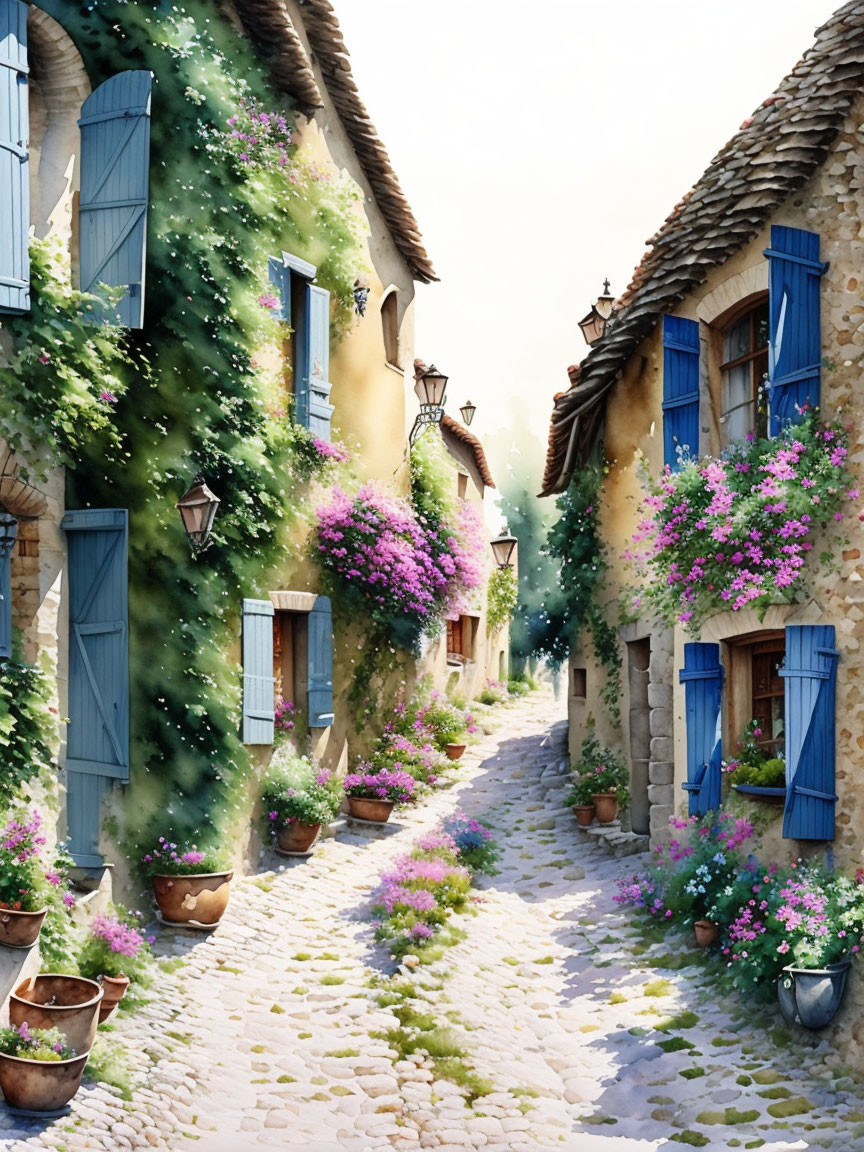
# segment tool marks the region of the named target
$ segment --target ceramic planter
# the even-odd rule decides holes
[[[26,1021],[30,1028],[46,1029],[57,1028],[65,1038],[66,1044],[78,1054],[86,1054],[92,1047],[98,1026],[103,994],[97,982],[80,977],[61,974],[44,974],[26,979],[16,987],[9,1000],[10,1025],[17,1027]]]
[[[215,927],[227,907],[233,871],[183,875],[153,875],[152,882],[155,896],[164,921],[168,924],[210,928]]]
[[[445,753],[448,759],[452,761],[458,761],[462,756],[466,749],[466,745],[457,743],[447,743],[445,746]]]
[[[309,851],[317,839],[321,829],[321,823],[309,824],[299,821],[292,821],[277,830],[277,843],[279,851],[289,853],[305,853]]]
[[[719,925],[707,919],[699,920],[694,923],[694,929],[697,946],[701,948],[706,948],[715,942],[719,934]]]
[[[34,912],[17,911],[10,909],[0,909],[0,944],[6,947],[15,948],[30,948],[35,944],[39,936],[43,922],[47,914],[47,908]]]
[[[377,798],[349,796],[348,801],[349,812],[352,817],[366,821],[382,823],[388,821],[394,807],[394,802]]]
[[[847,958],[835,964],[830,964],[822,969],[804,969],[790,965],[784,968],[777,984],[779,1004],[784,1018],[790,1023],[796,1023],[811,1030],[818,1030],[827,1026],[833,1019],[840,1006],[844,993],[851,960]]]
[[[595,806],[592,804],[576,804],[572,806],[577,819],[578,825],[582,827],[589,827],[593,822],[595,815]]]
[[[613,793],[594,794],[593,800],[596,813],[596,817],[599,823],[604,824],[612,823],[617,819],[619,804],[617,794]]]
[[[104,974],[101,978],[102,982],[103,997],[99,1011],[99,1023],[103,1022],[111,1015],[125,995],[131,979],[124,976],[112,977]]]
[[[733,784],[732,788],[741,795],[760,803],[776,806],[784,806],[787,793],[785,787],[767,787],[752,785],[739,785]]]
[[[38,1061],[0,1054],[0,1084],[7,1106],[20,1111],[49,1114],[57,1112],[65,1107],[79,1089],[89,1054],[85,1053],[63,1061]]]

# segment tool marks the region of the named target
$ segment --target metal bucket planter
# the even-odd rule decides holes
[[[9,909],[0,909],[0,944],[6,947],[23,949],[32,947],[38,939],[48,909],[46,908],[33,912]]]
[[[287,824],[277,830],[277,843],[279,852],[291,854],[306,854],[311,849],[318,837],[321,829],[321,823],[309,824],[297,820]]]
[[[58,1029],[65,1038],[66,1045],[79,1054],[86,1054],[92,1047],[100,1017],[100,1010],[103,992],[95,981],[65,974],[45,974],[26,979],[16,987],[9,1000],[10,1025],[17,1027],[26,1022],[31,1029]]]
[[[155,875],[151,878],[156,899],[164,922],[172,925],[205,928],[214,928],[227,908],[233,871],[206,874],[174,875]]]
[[[812,1030],[818,1030],[830,1024],[839,1009],[844,993],[851,960],[847,958],[835,964],[831,964],[822,969],[804,969],[790,965],[784,968],[777,984],[780,1009],[787,1022],[795,1023]]]
[[[61,1113],[79,1089],[88,1057],[87,1053],[63,1061],[38,1061],[0,1054],[0,1087],[8,1107],[17,1111],[48,1116]]]
[[[371,822],[383,823],[388,821],[394,807],[394,801],[365,797],[349,796],[348,800],[349,814],[354,818]]]

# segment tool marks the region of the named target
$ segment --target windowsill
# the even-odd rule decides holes
[[[399,374],[400,376],[404,377],[405,372],[404,368],[385,360],[385,367],[394,372]]]

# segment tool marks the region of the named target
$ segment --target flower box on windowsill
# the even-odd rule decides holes
[[[786,787],[770,787],[742,784],[733,784],[732,788],[740,794],[758,802],[776,806],[781,806],[785,805]]]

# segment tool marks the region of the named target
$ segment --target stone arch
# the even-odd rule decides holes
[[[699,303],[697,310],[698,319],[711,326],[719,318],[748,298],[768,291],[768,260],[762,259],[756,264],[724,280],[714,289],[703,297]]]
[[[0,440],[0,506],[14,515],[22,518],[39,517],[45,513],[47,506],[47,496],[22,476],[20,462],[15,453],[4,443]]]
[[[74,229],[74,202],[80,179],[80,137],[78,121],[82,104],[91,91],[91,85],[80,54],[63,26],[38,7],[30,6],[28,17],[29,62],[31,223],[38,237],[58,234],[71,254]]]

